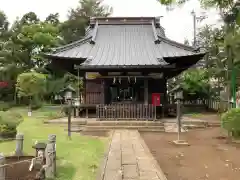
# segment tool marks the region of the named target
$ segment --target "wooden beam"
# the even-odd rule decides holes
[[[97,77],[97,79],[101,79],[116,78],[149,78],[162,79],[162,76],[99,76],[101,77]]]
[[[148,80],[146,79],[144,79],[144,104],[147,105],[148,103]]]

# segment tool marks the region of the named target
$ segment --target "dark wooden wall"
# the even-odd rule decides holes
[[[99,79],[95,79],[93,80],[86,80],[86,86],[85,95],[86,93],[85,100],[86,98],[85,103],[88,104],[101,104],[102,102],[103,95],[102,92],[103,91],[102,88],[101,80]]]
[[[107,79],[103,80],[99,79],[94,79],[96,80],[86,80],[86,95],[85,99],[86,99],[85,103],[88,104],[109,104],[111,100],[110,93],[110,84],[113,82]],[[167,91],[166,84],[166,80],[164,79],[149,79],[148,84],[148,103],[151,104],[152,104],[152,93],[160,93],[161,95],[161,103],[165,104],[167,102],[166,89]],[[139,88],[138,93],[139,91],[142,101],[144,100],[144,90],[143,88]],[[139,87],[144,83],[141,81],[137,82],[140,83]]]

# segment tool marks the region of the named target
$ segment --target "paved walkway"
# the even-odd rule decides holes
[[[149,151],[145,143],[138,132],[134,130],[117,130],[114,131],[108,156],[106,164],[104,171],[104,175],[102,180],[166,180],[166,179],[153,157]]]

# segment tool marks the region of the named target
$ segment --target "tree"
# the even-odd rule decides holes
[[[46,65],[49,63],[48,60],[43,57],[43,53],[50,51],[52,47],[56,47],[60,42],[61,44],[61,39],[58,25],[53,22],[49,16],[48,20],[52,23],[44,22],[40,21],[35,13],[31,12],[26,14],[21,18],[16,20],[12,27],[7,31],[8,37],[5,36],[3,41],[0,36],[0,65],[1,67],[0,72],[0,76],[2,80],[10,82],[9,84],[12,84],[10,93],[15,91],[14,85],[16,82],[17,75],[23,72],[27,72],[33,69],[37,70],[39,72],[43,72]],[[0,90],[5,92],[6,88]],[[56,16],[53,17],[56,18]]]
[[[19,97],[27,97],[30,99],[29,108],[31,111],[32,103],[32,99],[37,96],[37,97],[44,94],[46,90],[46,75],[34,72],[27,72],[29,73],[24,73],[20,74],[17,78],[16,90]]]
[[[33,12],[28,12],[30,13],[26,13],[25,16],[24,14],[20,21],[20,24],[23,25],[27,25],[39,23],[40,21],[36,14]]]
[[[46,17],[45,22],[46,23],[55,25],[55,26],[59,24],[60,23],[59,18],[59,13],[54,13],[56,14],[50,14],[50,15]]]
[[[5,39],[7,39],[3,37],[7,37],[6,36],[7,31],[8,33],[9,23],[6,16],[4,12],[0,11],[0,36],[1,40]]]
[[[208,79],[209,79],[207,71],[202,69],[192,69],[183,73],[182,77],[180,81],[180,87],[184,90],[185,94],[185,98],[190,99],[188,100],[197,99],[202,99],[202,100],[210,98],[212,94],[210,92],[209,94],[211,85],[209,83]]]
[[[10,39],[4,43],[0,52],[0,63],[7,65],[8,64],[16,64],[17,67],[27,70],[34,68],[41,68],[47,64],[47,60],[43,58],[42,54],[49,51],[53,47],[57,46],[60,42],[59,33],[59,28],[51,24],[45,23],[39,22],[41,23],[24,25],[16,32],[14,32]]]
[[[102,1],[96,0],[81,0],[79,1],[79,5],[77,8],[73,9],[70,10],[68,16],[68,20],[61,24],[61,30],[62,36],[63,36],[66,43],[69,43],[78,40],[83,36],[85,35],[85,29],[87,25],[90,18],[90,17],[103,16],[108,16],[112,13],[112,8],[108,7],[109,6],[102,5]]]

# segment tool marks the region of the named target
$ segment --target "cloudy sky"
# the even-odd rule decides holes
[[[110,5],[113,9],[113,16],[164,16],[161,20],[162,26],[166,29],[166,33],[168,37],[179,42],[183,42],[185,38],[192,40],[193,38],[193,19],[191,15],[191,11],[194,10],[199,17],[205,11],[199,7],[200,5],[197,0],[191,0],[186,4],[180,8],[176,8],[171,11],[166,11],[166,8],[158,3],[157,0],[105,0],[104,3]],[[48,14],[57,12],[61,14],[60,15],[61,20],[65,20],[69,9],[77,6],[79,0],[14,0],[0,0],[1,4],[0,9],[4,11],[7,15],[10,22],[13,22],[17,16],[21,17],[25,12],[33,11],[43,20]],[[219,18],[216,10],[209,10],[204,13],[209,17],[203,22],[209,24],[215,24],[219,23]],[[203,23],[198,23],[197,27],[203,26]]]

